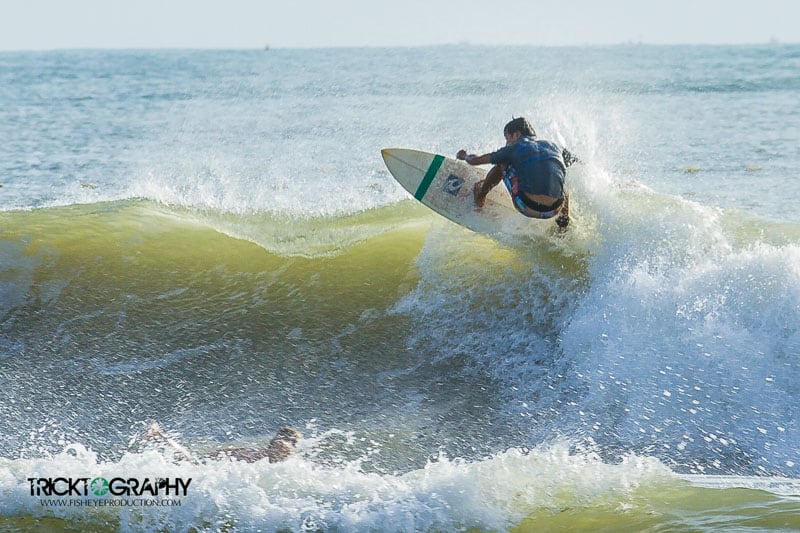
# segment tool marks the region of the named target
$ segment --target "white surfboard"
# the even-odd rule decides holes
[[[519,216],[513,207],[504,186],[495,187],[487,197],[485,205],[481,208],[476,207],[473,197],[473,187],[476,182],[483,179],[487,171],[485,168],[471,166],[465,162],[440,155],[411,149],[388,148],[382,150],[382,155],[388,169],[393,176],[415,199],[454,222],[481,233],[495,233],[503,230],[504,223],[508,220]]]

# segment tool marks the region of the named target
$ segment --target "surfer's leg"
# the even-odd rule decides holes
[[[494,165],[489,171],[484,179],[476,183],[473,189],[475,204],[480,207],[484,205],[486,196],[503,178],[503,165]]]
[[[483,194],[488,194],[488,192],[501,182],[503,178],[504,166],[502,165],[494,165],[489,171],[483,181],[484,182],[483,189],[486,192]]]
[[[187,460],[196,464],[196,460],[191,453],[187,449],[165,433],[157,422],[152,422],[143,435],[144,440],[152,442],[156,444],[166,444],[172,448],[175,454],[175,457],[180,460]]]

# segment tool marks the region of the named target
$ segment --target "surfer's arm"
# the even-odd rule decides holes
[[[457,159],[464,160],[469,164],[473,166],[484,164],[487,164],[491,162],[491,154],[485,154],[480,156],[472,154],[467,154],[466,150],[461,149],[457,154]]]

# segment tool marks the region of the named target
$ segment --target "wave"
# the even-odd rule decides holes
[[[508,226],[506,234],[489,237],[469,232],[406,202],[362,213],[322,219],[173,208],[140,200],[1,213],[2,305],[0,312],[0,363],[16,378],[12,402],[3,403],[4,455],[58,453],[65,442],[80,442],[113,461],[126,451],[115,438],[146,417],[161,419],[191,438],[206,439],[266,434],[275,424],[311,423],[324,428],[356,429],[369,441],[389,448],[400,426],[411,444],[400,453],[375,454],[361,464],[381,475],[422,469],[432,452],[472,462],[508,449],[534,448],[557,438],[594,449],[604,464],[615,464],[631,454],[652,458],[681,474],[797,476],[798,427],[790,407],[796,403],[800,336],[800,230],[796,224],[774,224],[651,191],[637,184],[612,184],[595,170],[591,178],[574,180],[574,228],[563,238],[543,226]],[[66,403],[65,376],[71,384],[104,400],[102,409]],[[142,405],[131,411],[131,397]]]
[[[358,340],[357,360],[368,361],[381,335],[433,365],[455,365],[459,374],[482,373],[501,385],[495,393],[510,403],[504,409],[539,421],[538,437],[566,427],[618,447],[631,438],[641,448],[656,446],[668,430],[671,445],[685,448],[676,461],[682,463],[694,447],[708,448],[705,435],[752,434],[748,441],[762,441],[753,417],[735,418],[736,408],[769,414],[777,442],[790,442],[791,416],[769,407],[792,401],[793,354],[798,350],[798,225],[769,223],[656,193],[635,184],[610,186],[597,174],[594,179],[574,180],[575,225],[567,238],[559,238],[544,226],[508,225],[506,234],[487,238],[443,221],[408,201],[352,215],[311,219],[255,213],[246,215],[165,206],[136,200],[3,213],[3,357],[32,353],[64,352],[98,354],[91,368],[136,370],[171,368],[202,353],[251,350],[241,344],[270,345],[301,368],[309,353],[320,354],[345,337]],[[578,394],[582,417],[567,416],[563,403],[567,394]],[[737,453],[731,464],[760,462]],[[663,423],[643,423],[655,411]],[[787,459],[792,447],[776,446]],[[649,414],[632,415],[631,404]],[[339,349],[323,357],[335,361]],[[688,423],[694,436],[682,436]],[[546,392],[544,382],[561,393]],[[732,421],[721,425],[721,412]]]
[[[406,204],[338,218],[289,220],[266,214],[234,217],[228,213],[171,208],[145,201],[134,200],[0,213],[0,261],[3,267],[0,279],[0,319],[5,327],[2,358],[33,350],[40,342],[20,340],[13,332],[34,338],[48,335],[48,343],[91,354],[99,350],[76,339],[91,343],[106,337],[108,348],[125,337],[147,339],[163,322],[179,339],[174,349],[166,349],[165,360],[188,358],[195,349],[190,332],[244,328],[249,314],[317,317],[320,328],[339,326],[343,316],[359,316],[370,308],[371,300],[393,302],[399,288],[414,281],[414,263],[431,216]],[[228,344],[226,340],[202,334],[208,349]],[[118,356],[123,361],[135,360],[141,346]],[[295,324],[287,332],[292,332],[301,321],[283,320]],[[340,300],[351,297],[352,309]],[[277,333],[268,329],[257,338]]]

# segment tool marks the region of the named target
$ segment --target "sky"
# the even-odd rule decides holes
[[[0,50],[39,50],[89,48],[218,48],[226,49],[391,46],[411,46],[466,43],[479,44],[583,45],[628,43],[679,44],[800,43],[800,0],[391,0],[0,0]]]

